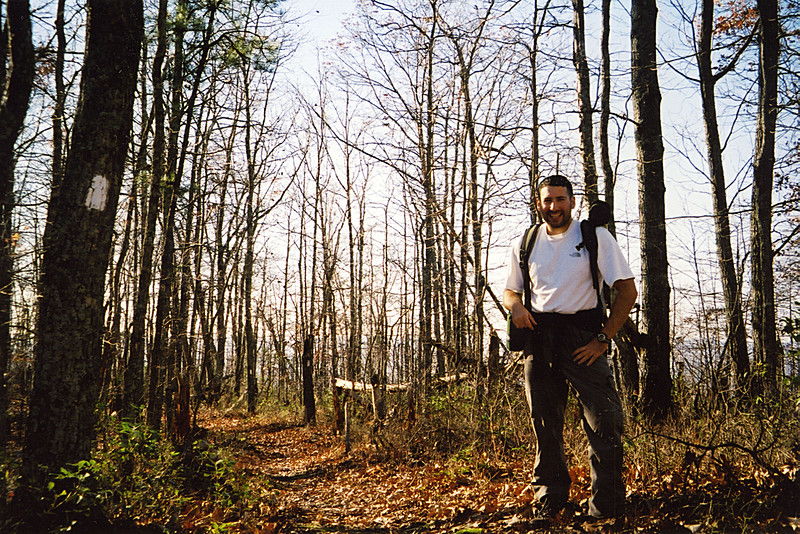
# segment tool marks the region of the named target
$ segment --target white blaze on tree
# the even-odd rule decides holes
[[[85,206],[89,209],[100,211],[105,210],[108,198],[109,182],[106,178],[100,175],[96,175],[93,179],[85,200]]]

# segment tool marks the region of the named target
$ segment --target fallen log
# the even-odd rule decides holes
[[[335,379],[335,387],[357,391],[373,391],[373,384],[354,381],[350,381],[339,378]],[[434,381],[441,384],[447,384],[460,381],[468,378],[468,374],[464,373],[458,373],[456,374],[435,378]],[[409,389],[410,385],[409,383],[401,383],[397,384],[387,384],[384,386],[387,391],[404,391]]]
[[[360,391],[373,391],[373,385],[368,383],[350,381],[339,378],[337,378],[335,382],[335,386],[345,389]],[[387,391],[400,391],[409,389],[409,384],[405,383],[401,383],[399,384],[387,384],[385,387]]]

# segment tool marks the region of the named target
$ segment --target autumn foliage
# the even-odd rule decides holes
[[[758,23],[759,17],[757,9],[754,2],[746,0],[727,0],[719,2],[720,9],[724,14],[717,17],[714,30],[716,34],[741,34],[742,32],[749,33]]]

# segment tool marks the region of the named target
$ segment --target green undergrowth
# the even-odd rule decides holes
[[[137,528],[148,525],[157,532],[225,531],[226,522],[235,521],[254,507],[259,496],[254,494],[253,486],[235,466],[235,461],[223,450],[216,448],[198,432],[178,449],[160,434],[144,425],[115,420],[106,423],[102,433],[103,438],[91,458],[68,465],[44,477],[42,486],[34,488],[16,488],[8,494],[4,526],[6,531],[35,532],[102,532],[113,527]],[[13,460],[3,464],[7,487],[13,487],[19,469]],[[25,509],[21,510],[15,492],[25,495]]]

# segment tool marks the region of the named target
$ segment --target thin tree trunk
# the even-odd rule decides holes
[[[172,376],[171,365],[174,361],[173,349],[174,345],[169,336],[169,323],[175,291],[175,258],[174,223],[177,197],[176,182],[174,175],[169,181],[165,190],[164,201],[167,208],[164,218],[164,246],[160,269],[160,282],[156,305],[155,327],[149,370],[147,421],[149,426],[155,429],[160,429],[165,397],[165,384]]]
[[[56,55],[54,67],[55,95],[52,120],[53,124],[53,156],[52,160],[53,188],[58,187],[63,179],[65,139],[64,138],[65,120],[65,109],[66,93],[64,79],[65,56],[67,44],[65,34],[65,0],[57,0],[55,26],[56,34]]]
[[[585,195],[590,204],[595,202],[599,199],[597,172],[595,160],[593,134],[593,111],[590,92],[590,77],[586,53],[584,11],[584,0],[573,0],[574,20],[573,61],[576,71],[580,125],[579,123],[580,144],[583,166],[583,179]]]
[[[727,333],[728,337],[727,350],[723,357],[728,357],[734,366],[737,389],[742,393],[746,388],[746,381],[750,369],[740,291],[732,248],[729,214],[722,154],[722,145],[720,140],[714,91],[717,79],[712,70],[712,44],[714,8],[714,0],[703,0],[698,54],[697,55],[702,102],[703,118],[705,126],[709,168],[712,190],[717,256],[721,275],[726,312]]]
[[[254,253],[256,226],[254,210],[256,182],[255,163],[253,159],[251,140],[252,123],[248,73],[245,68],[243,73],[245,98],[245,151],[248,172],[247,176],[246,211],[246,218],[245,231],[246,237],[243,273],[244,323],[246,370],[247,403],[248,413],[254,414],[256,409],[257,392],[256,371],[256,340],[252,320],[252,290],[254,263]]]
[[[111,310],[111,319],[103,346],[102,370],[103,380],[102,390],[106,388],[110,381],[113,385],[114,379],[112,371],[114,367],[114,362],[125,361],[120,359],[122,352],[122,341],[121,330],[123,297],[122,292],[122,272],[125,265],[130,247],[133,220],[136,212],[136,199],[133,189],[130,196],[127,215],[117,260],[109,290],[109,306]],[[113,399],[113,405],[117,404],[121,398],[117,397]]]
[[[420,153],[425,201],[422,274],[422,303],[420,307],[420,336],[424,392],[428,390],[432,363],[433,336],[432,323],[434,289],[433,285],[436,260],[435,220],[436,216],[435,177],[433,162],[433,141],[436,112],[433,94],[433,67],[435,36],[437,29],[437,2],[432,0],[431,5],[433,10],[429,32],[427,36],[424,79],[425,109],[423,113],[424,118],[419,127]]]
[[[168,274],[163,269],[168,266],[168,256],[172,254],[174,247],[171,236],[166,229],[166,224],[170,217],[170,187],[167,183],[161,199],[164,212],[164,226],[162,230],[165,239],[161,267],[160,278],[161,282],[156,304],[156,320],[154,338],[148,363],[149,371],[147,402],[147,423],[156,429],[160,428],[162,400],[158,389],[163,387],[163,370],[165,354],[163,325],[168,306],[169,293],[165,292]],[[166,123],[166,106],[164,100],[165,89],[164,84],[164,63],[167,52],[167,0],[160,0],[157,21],[157,47],[154,59],[153,71],[155,128],[153,154],[154,184],[173,179],[165,171],[166,149],[165,129]]]
[[[614,199],[615,177],[610,155],[609,123],[610,115],[611,80],[611,68],[609,44],[611,32],[610,23],[611,0],[602,0],[602,25],[601,46],[602,68],[601,79],[602,83],[600,129],[600,139],[601,162],[604,178],[605,202],[609,205],[612,215],[614,214]],[[638,396],[639,388],[639,367],[638,356],[634,347],[630,340],[621,330],[614,339],[618,352],[618,357],[620,389],[630,403]],[[613,215],[607,226],[612,235],[616,236],[615,225],[615,219]]]
[[[612,215],[614,214],[614,191],[616,179],[610,156],[609,124],[610,116],[611,82],[610,39],[611,33],[610,22],[611,0],[602,0],[602,25],[601,46],[602,68],[601,79],[602,85],[601,96],[600,139],[601,164],[604,176],[604,184],[605,202],[609,205]],[[612,235],[616,236],[615,225],[615,218],[612,216],[607,226]]]
[[[146,347],[145,335],[155,246],[155,235],[161,197],[161,183],[164,177],[165,141],[164,133],[165,119],[163,65],[166,54],[166,0],[160,0],[158,19],[158,42],[153,61],[153,104],[154,128],[152,172],[146,219],[146,224],[142,247],[141,266],[134,310],[129,359],[125,370],[124,383],[124,406],[123,417],[134,420],[139,417],[138,411],[146,402],[144,387],[144,366]],[[159,364],[151,353],[149,361],[150,367]]]

